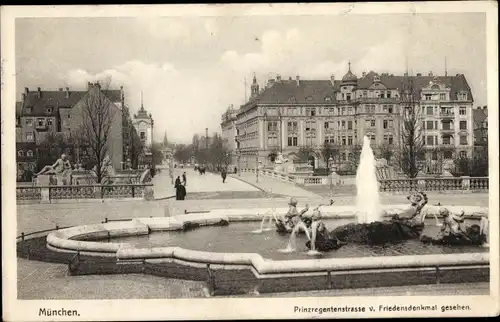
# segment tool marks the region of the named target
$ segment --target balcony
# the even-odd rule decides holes
[[[439,116],[444,119],[454,119],[455,115],[453,111],[440,111],[440,115]]]
[[[454,133],[455,129],[454,131],[454,128],[448,127],[450,128],[445,128],[441,129],[442,134],[443,133],[450,134]]]

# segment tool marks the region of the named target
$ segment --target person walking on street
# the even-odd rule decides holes
[[[186,172],[183,172],[182,177],[182,182],[184,186],[187,186],[187,181]]]
[[[224,183],[225,183],[226,178],[227,176],[227,172],[225,168],[222,168],[221,175],[223,184]]]

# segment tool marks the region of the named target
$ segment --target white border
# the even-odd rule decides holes
[[[120,300],[80,301],[17,301],[17,279],[15,245],[16,220],[15,189],[15,145],[14,124],[15,102],[14,21],[16,17],[79,17],[156,16],[160,15],[177,16],[260,15],[323,15],[356,14],[485,12],[487,17],[487,65],[489,121],[490,199],[489,203],[491,227],[499,227],[498,208],[498,64],[498,29],[497,2],[466,2],[373,3],[313,4],[212,5],[94,6],[1,7],[2,71],[2,217],[3,305],[3,319],[10,321],[33,321],[43,319],[37,315],[40,307],[54,308],[65,307],[78,309],[80,313],[79,320],[139,320],[166,319],[293,318],[327,317],[332,318],[350,318],[413,316],[490,316],[499,314],[499,236],[495,233],[491,234],[490,250],[491,270],[491,296],[451,297],[371,297],[297,298],[293,299],[279,298],[190,299],[186,300]],[[295,305],[314,307],[352,305],[377,306],[381,304],[411,304],[470,305],[471,311],[430,311],[412,312],[338,313],[325,314],[311,313],[293,313]],[[59,320],[74,320],[71,316]]]

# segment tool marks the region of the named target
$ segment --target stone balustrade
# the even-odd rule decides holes
[[[396,179],[383,179],[379,180],[379,188],[381,192],[406,192],[418,190],[425,191],[452,191],[461,192],[484,191],[489,190],[489,184],[488,177],[473,177],[464,176],[460,177],[423,178],[416,178],[410,179],[406,178]],[[307,186],[314,185],[326,185],[330,184],[330,180],[328,176],[305,176],[282,173],[267,169],[259,169],[259,175],[270,177],[283,181]],[[242,172],[246,172],[255,173],[256,169],[241,169]]]
[[[57,202],[63,200],[67,200],[112,199],[123,199],[127,198],[149,200],[154,199],[154,195],[153,184],[149,183],[145,184],[124,184],[102,185],[97,184],[91,185],[77,185],[55,186],[21,186],[16,188],[16,198],[18,202],[27,201],[34,201],[44,203],[48,203]]]
[[[488,177],[473,177],[464,176],[460,177],[438,178],[387,179],[379,180],[379,188],[381,192],[406,192],[418,190],[425,191],[450,191],[461,192],[484,191],[489,190],[489,184]]]

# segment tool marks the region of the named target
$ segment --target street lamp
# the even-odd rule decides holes
[[[256,155],[256,181],[258,184],[259,176],[259,167],[258,152]]]
[[[327,173],[330,178],[329,183],[330,181],[330,191],[331,199],[333,199],[333,175],[332,177],[333,171],[331,175],[329,170],[331,169],[333,161],[333,157],[330,155],[330,157],[328,159],[328,169]]]

